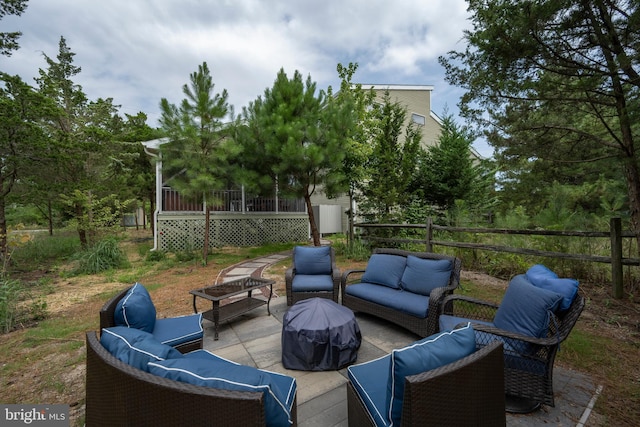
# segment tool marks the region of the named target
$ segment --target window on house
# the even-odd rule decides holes
[[[416,113],[412,113],[412,122],[417,124],[421,126],[425,126],[426,122],[426,117],[422,115]]]

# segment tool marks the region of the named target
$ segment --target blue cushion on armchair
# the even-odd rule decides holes
[[[400,289],[400,283],[406,264],[406,257],[397,255],[383,254],[373,254],[369,260],[364,273],[361,278],[361,282],[371,283],[390,287],[396,289]]]
[[[294,249],[294,267],[296,271],[296,274],[311,275],[329,275],[332,273],[331,252],[331,246],[311,247],[296,246]]]
[[[430,296],[432,290],[439,287],[446,287],[449,283],[452,269],[451,266],[451,261],[445,259],[441,260],[419,258],[410,254],[406,261],[406,265],[401,280],[401,287],[410,292],[426,296]]]
[[[117,303],[114,313],[114,321],[117,326],[125,326],[140,329],[150,333],[154,330],[156,318],[156,310],[149,294],[145,287],[139,283],[135,283],[121,300]]]
[[[545,337],[549,326],[550,314],[556,311],[561,304],[563,296],[555,292],[536,287],[528,281],[526,275],[518,275],[511,280],[501,303],[494,318],[494,325],[501,329],[533,337]]]
[[[174,347],[183,344],[199,340],[203,338],[202,313],[166,318],[156,319],[153,335],[156,339],[164,344],[170,345]]]
[[[395,350],[391,353],[390,376],[387,386],[387,400],[391,425],[400,426],[404,393],[405,377],[434,369],[448,364],[472,354],[476,349],[475,332],[469,323],[465,327],[451,331],[442,332],[423,339],[401,349]]]
[[[333,289],[333,280],[331,275],[315,275],[297,274],[293,277],[291,287],[293,292],[332,291]]]

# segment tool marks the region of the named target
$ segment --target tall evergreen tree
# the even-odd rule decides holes
[[[245,166],[257,172],[254,177],[270,177],[278,186],[280,193],[286,196],[304,198],[307,208],[314,245],[320,245],[320,238],[311,203],[311,197],[320,185],[330,188],[336,183],[343,183],[341,165],[344,158],[343,144],[346,138],[351,135],[354,117],[351,105],[336,101],[329,102],[324,91],[316,92],[316,83],[312,81],[310,75],[304,83],[301,75],[297,70],[290,80],[282,68],[277,76],[272,88],[265,90],[264,97],[260,97],[243,110],[243,116],[245,133],[238,134],[247,156]]]
[[[179,107],[162,98],[160,105],[162,113],[160,123],[171,142],[161,147],[164,170],[177,172],[171,180],[171,186],[178,190],[182,196],[203,203],[205,210],[205,220],[203,262],[207,262],[209,246],[210,211],[208,203],[212,202],[212,191],[225,188],[230,165],[236,153],[233,138],[227,138],[229,129],[222,121],[230,112],[226,88],[220,93],[214,93],[215,86],[208,65],[205,61],[197,70],[190,75],[190,83],[183,86],[184,97]]]
[[[418,155],[421,149],[421,134],[418,128],[411,123],[405,126],[407,112],[405,107],[391,100],[388,92],[386,92],[382,104],[375,104],[371,112],[371,118],[367,140],[372,144],[372,153],[367,165],[369,179],[362,185],[363,199],[362,208],[379,221],[388,221],[398,214],[400,209],[408,204],[410,199],[410,185],[416,172]]]
[[[17,41],[22,34],[19,30],[12,32],[0,32],[0,55],[10,56],[13,50],[17,50],[19,46]],[[15,15],[19,16],[27,9],[27,0],[0,0],[0,19],[7,15]]]

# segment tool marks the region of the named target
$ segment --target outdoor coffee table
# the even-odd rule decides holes
[[[269,305],[273,291],[272,287],[275,281],[261,278],[247,277],[190,291],[193,296],[193,304],[194,312],[198,313],[196,302],[197,297],[203,298],[212,302],[212,309],[203,312],[203,317],[213,322],[215,333],[214,340],[218,340],[219,323],[239,316],[266,304],[268,315],[270,315],[270,310]],[[251,293],[255,290],[259,290],[265,287],[269,287],[269,294],[267,300],[253,297]],[[221,304],[222,301],[237,295],[241,295],[246,292],[246,296]]]

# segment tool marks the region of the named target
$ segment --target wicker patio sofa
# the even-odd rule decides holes
[[[438,330],[439,305],[444,297],[451,294],[460,284],[461,259],[455,257],[434,253],[409,251],[385,248],[376,248],[365,269],[351,269],[343,272],[341,279],[342,304],[355,312],[367,313],[404,327],[422,337],[430,336]],[[422,293],[415,289],[424,286],[431,288],[432,277],[428,274],[415,274],[421,270],[416,268],[410,278],[411,286],[405,286],[403,271],[409,258],[431,261],[448,261],[450,273],[443,281],[439,274],[441,283],[431,290]],[[394,276],[390,285],[388,276],[374,283],[367,283],[367,273],[374,270],[378,270],[377,275]],[[406,303],[417,308],[420,314],[412,313],[402,307]],[[379,264],[379,260],[386,261],[395,258],[401,262],[391,262],[389,266]],[[387,284],[381,286],[380,282],[387,280]],[[386,255],[392,258],[384,259]],[[395,270],[395,274],[389,273]]]
[[[181,352],[185,353],[202,348],[203,338],[203,330],[201,326],[201,314],[194,314],[172,318],[160,319],[155,321],[155,325],[164,332],[161,341],[171,345]],[[99,313],[100,325],[100,331],[105,328],[109,328],[117,325],[116,318],[116,309],[121,300],[126,297],[133,287],[143,286],[137,283],[130,287],[124,289],[104,304]],[[155,317],[155,308],[152,315]]]
[[[168,379],[143,371],[119,360],[103,347],[95,331],[86,332],[86,426],[203,426],[218,425],[243,427],[250,426],[266,426],[264,394],[260,392],[233,391],[195,385]],[[297,424],[297,407],[295,399],[291,409],[291,419]]]
[[[452,362],[411,375],[404,376],[404,390],[396,410],[390,405],[390,394],[392,389],[387,383],[395,384],[403,379],[386,378],[392,374],[381,372],[381,365],[385,365],[385,359],[392,357],[394,353],[368,363],[372,366],[360,368],[356,365],[349,368],[349,380],[347,387],[348,425],[352,427],[367,427],[379,425],[408,426],[483,426],[492,427],[505,426],[506,422],[504,406],[505,399],[504,390],[502,343],[496,341],[488,345]],[[397,369],[392,362],[391,367],[397,375]],[[406,347],[411,351],[413,346]],[[356,373],[359,368],[361,374]]]

